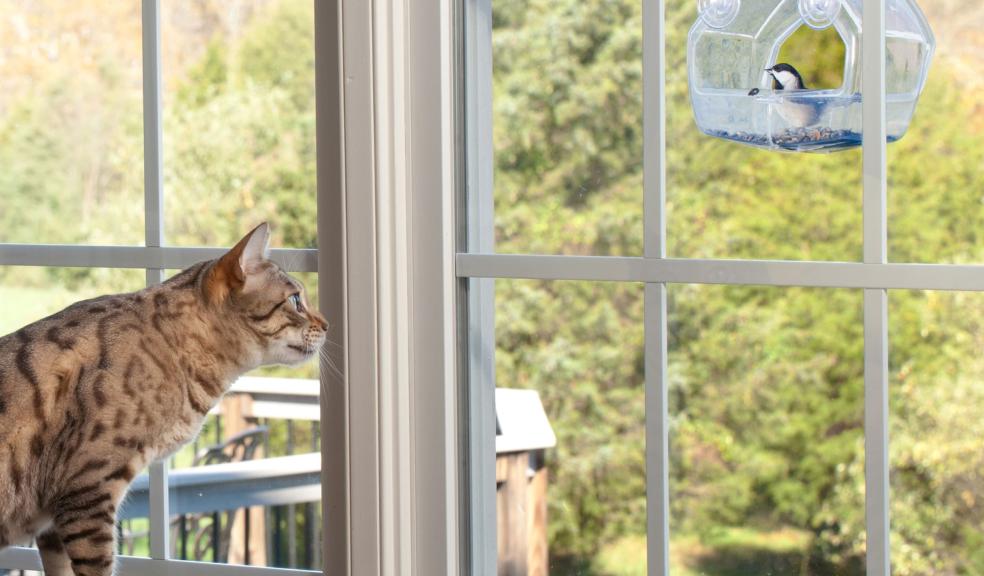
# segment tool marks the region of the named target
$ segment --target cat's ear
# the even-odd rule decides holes
[[[264,222],[255,228],[241,240],[233,250],[242,246],[239,257],[239,269],[243,275],[240,277],[244,279],[254,265],[267,260],[269,252],[269,247],[270,235],[268,223]]]
[[[222,301],[231,291],[241,288],[245,282],[247,276],[256,265],[267,259],[270,233],[268,224],[264,222],[258,226],[245,236],[228,252],[220,258],[206,282],[205,289],[210,299],[214,302]]]

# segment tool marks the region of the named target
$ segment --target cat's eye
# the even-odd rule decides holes
[[[295,293],[288,297],[289,302],[294,306],[295,310],[299,311],[303,311],[303,305],[301,299],[300,293]]]

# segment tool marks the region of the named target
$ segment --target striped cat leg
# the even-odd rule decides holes
[[[116,504],[122,494],[122,487],[112,492],[104,484],[89,487],[85,491],[76,490],[60,500],[54,516],[56,531],[61,540],[75,576],[110,576],[113,572],[115,532],[115,520]]]
[[[74,576],[74,574],[71,563],[60,538],[54,530],[49,530],[37,537],[37,542],[44,570],[45,576]]]
[[[115,532],[114,518],[112,514],[101,517],[89,516],[85,522],[75,523],[70,523],[59,529],[65,549],[75,576],[110,576],[113,572]]]

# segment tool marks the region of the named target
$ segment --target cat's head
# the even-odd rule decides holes
[[[223,321],[236,328],[242,341],[249,342],[262,364],[297,364],[313,358],[325,341],[328,325],[324,317],[308,303],[304,286],[268,258],[269,227],[264,222],[248,234],[215,263],[204,283],[205,298],[222,313]]]

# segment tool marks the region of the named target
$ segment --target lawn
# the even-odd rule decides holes
[[[5,285],[0,285],[0,335],[5,335],[15,331],[25,325],[58,311],[79,300],[92,297],[98,294],[72,291],[60,287],[44,288],[29,288],[21,286]]]
[[[670,545],[671,573],[675,576],[759,576],[769,574],[783,574],[790,575],[812,573],[804,572],[807,551],[812,537],[809,533],[788,528],[767,532],[744,528],[725,528],[703,537],[681,534],[672,538]],[[646,576],[646,540],[644,536],[627,536],[603,548],[585,576]]]

